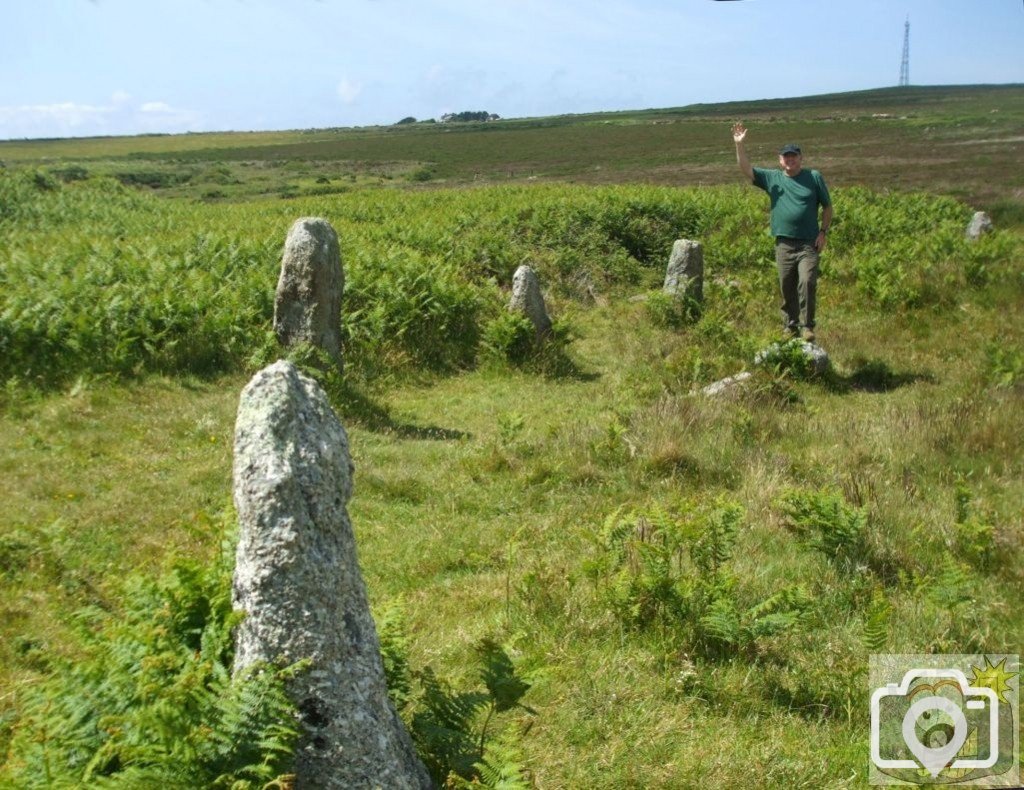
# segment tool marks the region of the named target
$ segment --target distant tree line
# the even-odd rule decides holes
[[[447,122],[492,121],[499,120],[501,116],[485,111],[465,111],[457,113],[447,113],[441,116],[441,121],[447,123]]]
[[[495,121],[500,119],[499,115],[485,111],[464,111],[457,113],[447,113],[441,116],[441,122],[447,123],[452,122],[482,122]],[[398,121],[395,125],[405,125],[419,123],[435,123],[435,119],[426,119],[421,121],[412,116],[407,116]]]

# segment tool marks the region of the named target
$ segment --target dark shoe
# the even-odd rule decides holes
[[[784,341],[787,341],[799,338],[800,334],[798,327],[785,327],[783,330],[782,337]]]

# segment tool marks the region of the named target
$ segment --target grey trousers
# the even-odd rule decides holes
[[[815,323],[816,289],[818,275],[819,255],[812,241],[782,237],[777,237],[775,251],[782,301],[782,316],[785,327],[794,333],[798,332],[801,326],[814,329]]]

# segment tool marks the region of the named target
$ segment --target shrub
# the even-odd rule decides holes
[[[481,341],[482,359],[552,377],[571,376],[579,373],[575,363],[568,355],[568,349],[574,338],[572,324],[566,319],[553,319],[551,330],[546,335],[538,337],[534,325],[526,316],[517,313],[503,312],[484,326]]]
[[[49,678],[29,691],[17,722],[6,764],[0,770],[0,779],[18,787],[91,786],[109,782],[127,786],[167,786],[261,788],[288,775],[297,734],[294,709],[284,692],[286,678],[300,669],[257,666],[238,677],[231,677],[233,654],[232,627],[238,622],[230,603],[230,571],[224,562],[205,568],[197,564],[181,563],[157,583],[134,579],[129,586],[125,611],[116,615],[91,610],[79,614],[86,651],[71,661],[58,664]]]
[[[421,670],[411,670],[408,658],[409,640],[405,633],[401,602],[392,602],[376,620],[390,696],[397,709],[409,723],[420,756],[438,787],[491,787],[517,790],[532,786],[526,781],[515,739],[508,732],[494,734],[495,717],[516,710],[536,714],[521,701],[531,684],[519,674],[507,651],[492,639],[483,639],[474,648],[481,687],[460,691],[441,678],[428,666]]]
[[[976,512],[969,489],[962,481],[958,481],[955,490],[956,513],[954,527],[954,543],[958,553],[973,565],[983,568],[989,568],[996,557],[995,530],[989,519]]]
[[[65,167],[52,169],[51,173],[63,182],[67,183],[84,180],[89,177],[89,173],[87,169],[79,165],[69,165]]]
[[[482,689],[463,692],[456,691],[447,683],[439,679],[429,667],[415,674],[422,690],[410,725],[421,757],[435,781],[441,786],[478,786],[484,778],[483,786],[505,787],[514,790],[531,786],[524,781],[517,751],[508,747],[509,740],[495,739],[490,729],[495,716],[517,709],[535,713],[520,701],[531,686],[517,672],[506,651],[494,641],[485,638],[476,647]],[[502,776],[508,777],[509,784],[489,784]]]
[[[863,561],[866,557],[864,534],[868,519],[866,508],[853,507],[847,504],[841,493],[829,490],[812,492],[792,490],[783,494],[780,500],[786,520],[787,526],[830,560],[848,565]]]
[[[141,171],[123,171],[115,173],[114,177],[126,186],[143,186],[157,189],[173,187],[189,182],[194,174],[190,172],[161,171],[139,170]]]
[[[857,254],[857,261],[854,269],[858,290],[883,309],[917,307],[921,302],[921,290],[912,274],[914,261],[912,257],[902,255],[897,251],[879,247],[861,249]]]
[[[442,264],[431,266],[416,252],[396,252],[382,260],[358,253],[346,283],[342,324],[347,335],[346,358],[354,365],[368,371],[391,367],[420,367],[440,371],[468,367],[475,360],[480,333],[479,319],[485,300],[483,289],[470,283],[455,270]]]
[[[1021,386],[1024,382],[1024,354],[1019,347],[1012,347],[1002,346],[995,343],[990,343],[985,350],[987,362],[987,372],[989,380],[996,386],[1002,388],[1012,388]]]
[[[710,507],[685,506],[682,512],[674,515],[662,510],[611,514],[595,539],[598,554],[584,568],[597,585],[602,599],[623,623],[634,628],[652,626],[677,629],[689,648],[715,658],[754,653],[762,640],[800,626],[811,601],[800,585],[788,586],[761,600],[745,600],[729,567],[743,511],[739,505],[720,500]]]
[[[659,291],[649,295],[646,305],[648,315],[654,325],[670,328],[679,328],[692,323],[699,318],[701,311],[700,303],[683,295],[674,295]]]
[[[793,339],[783,342],[775,342],[757,354],[755,358],[755,363],[766,367],[771,370],[777,375],[786,375],[799,380],[811,378],[815,372],[813,358],[807,353],[805,342],[799,339]]]
[[[413,171],[409,174],[408,179],[413,182],[424,182],[432,180],[435,176],[435,172],[432,166],[424,166]]]
[[[537,348],[536,331],[532,322],[525,316],[519,313],[505,312],[486,324],[482,333],[482,344],[486,355],[513,365],[519,365],[525,363]]]

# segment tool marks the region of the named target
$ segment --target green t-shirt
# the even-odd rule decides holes
[[[789,177],[780,169],[754,168],[753,184],[769,194],[771,205],[771,233],[777,237],[782,236],[812,241],[818,234],[818,205],[828,207],[831,203],[827,188],[821,174],[815,170],[803,169],[794,177]]]

